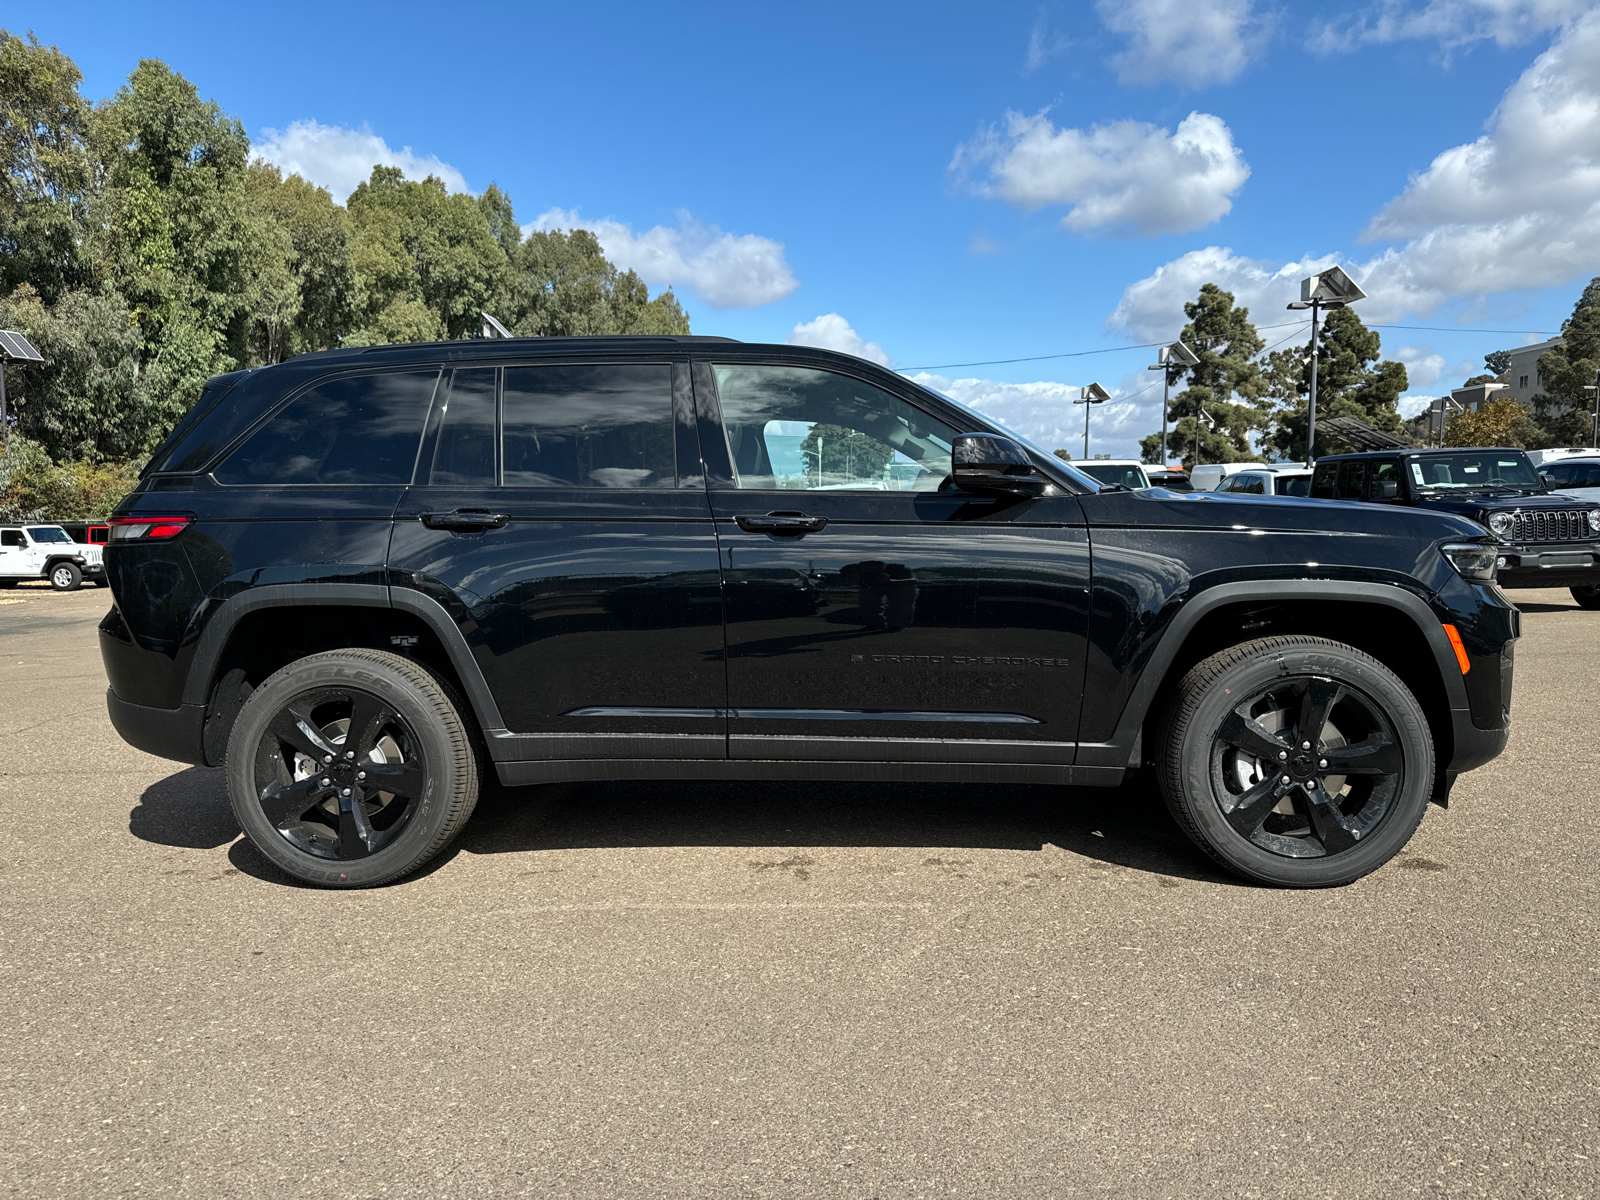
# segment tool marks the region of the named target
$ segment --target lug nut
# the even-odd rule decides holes
[[[1309,750],[1311,743],[1308,741],[1303,741],[1302,744],[1302,749]]]
[[[363,780],[367,777],[366,772],[362,771],[358,771],[357,776],[358,780]],[[1322,765],[1326,765],[1325,763]]]
[[[324,778],[320,780],[320,785],[325,787],[330,786],[331,782],[329,778]]]
[[[345,758],[349,759],[353,759],[354,755],[354,750],[347,750],[345,753]],[[1309,743],[1306,744],[1309,746]]]
[[[1324,769],[1328,767],[1328,761],[1325,759],[1319,759],[1319,767]]]
[[[1291,777],[1287,775],[1284,775],[1281,780],[1284,785],[1288,785],[1292,782]]]
[[[351,789],[346,788],[341,791],[341,795],[348,798],[351,794]]]
[[[1283,761],[1287,759],[1287,751],[1280,751],[1278,755],[1279,760]]]
[[[326,763],[330,763],[333,761],[333,757],[330,755],[325,755],[323,761]]]

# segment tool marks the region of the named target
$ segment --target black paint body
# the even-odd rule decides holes
[[[117,514],[187,514],[194,523],[167,542],[112,542],[105,555],[116,605],[100,627],[114,722],[134,745],[186,761],[219,764],[229,722],[251,686],[296,654],[350,643],[395,648],[428,661],[463,695],[505,780],[658,776],[1022,780],[1114,784],[1139,760],[1142,733],[1177,678],[1203,653],[1268,632],[1323,632],[1357,642],[1381,626],[1434,724],[1443,780],[1491,758],[1504,745],[1517,612],[1494,587],[1464,582],[1440,555],[1442,543],[1485,539],[1469,520],[1404,508],[1165,491],[1105,491],[1047,454],[1034,463],[1053,485],[1035,498],[977,496],[955,491],[745,491],[735,486],[711,363],[791,364],[848,375],[892,394],[959,431],[997,432],[979,416],[863,361],[817,350],[692,338],[483,340],[333,352],[215,381]],[[503,367],[548,361],[670,363],[676,475],[651,488],[539,487],[429,483],[439,420],[429,418],[410,484],[221,484],[214,472],[265,419],[320,380],[353,370]],[[805,533],[747,532],[739,520],[797,509],[826,523]],[[437,513],[488,512],[480,528],[430,528]],[[1458,626],[1473,668],[1463,676],[1442,629]]]

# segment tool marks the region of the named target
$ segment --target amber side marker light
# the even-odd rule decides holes
[[[1470,660],[1463,644],[1459,631],[1455,625],[1446,623],[1443,627],[1454,651],[1461,673],[1465,676],[1470,670]]]

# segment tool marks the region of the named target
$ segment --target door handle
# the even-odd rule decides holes
[[[431,529],[457,531],[474,531],[492,528],[503,528],[509,521],[508,515],[501,513],[493,513],[483,509],[459,509],[448,512],[420,514],[419,519],[424,526]]]
[[[795,536],[822,530],[828,523],[828,517],[811,517],[799,512],[780,511],[761,516],[737,516],[735,520],[739,527],[746,532],[761,532],[787,536]]]

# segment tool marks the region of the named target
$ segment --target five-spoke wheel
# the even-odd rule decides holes
[[[310,656],[282,669],[256,689],[241,710],[227,748],[230,798],[242,828],[263,854],[300,879],[331,886],[372,886],[411,872],[449,843],[472,810],[478,792],[477,763],[455,699],[436,678],[415,663],[385,652],[354,650]]]
[[[1423,712],[1402,682],[1377,661],[1348,646],[1315,638],[1272,638],[1228,649],[1195,666],[1184,679],[1167,718],[1161,765],[1163,791],[1179,823],[1202,848],[1233,871],[1261,881],[1292,886],[1324,886],[1348,882],[1373,870],[1400,850],[1421,820],[1432,786],[1433,748]]]

